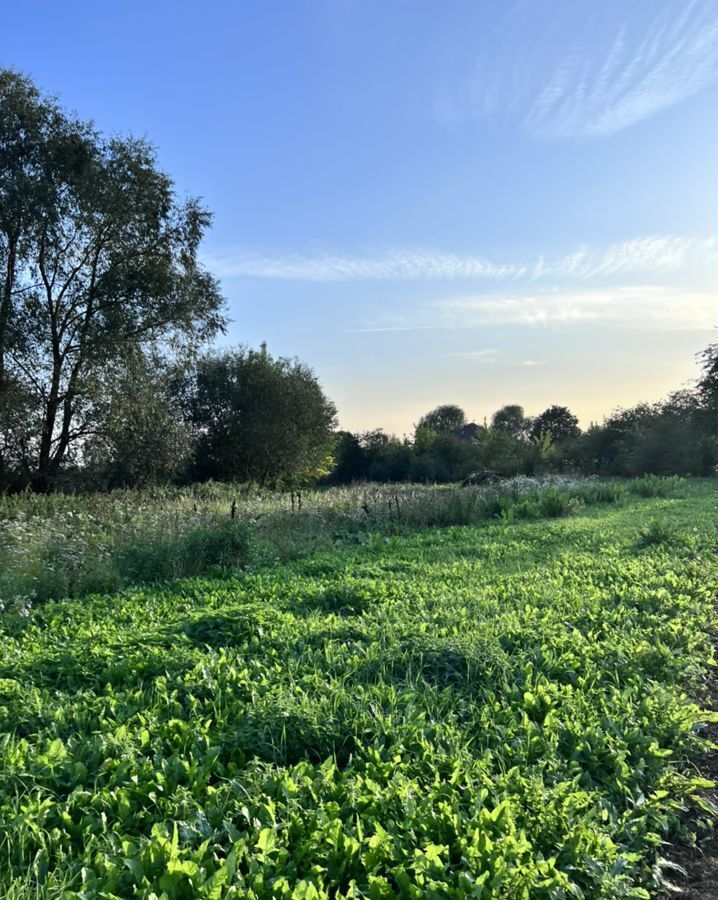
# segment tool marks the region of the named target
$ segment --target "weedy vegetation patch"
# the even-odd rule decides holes
[[[714,493],[709,483],[643,483],[635,490],[600,483],[506,498],[482,496],[470,512],[456,512],[469,496],[442,492],[425,523],[403,494],[378,526],[338,507],[315,516],[321,539],[294,560],[266,548],[248,568],[230,570],[261,537],[247,523],[214,546],[187,527],[179,556],[207,560],[215,574],[8,609],[0,618],[0,893],[7,898],[336,898],[647,898],[665,889],[672,872],[662,860],[662,842],[671,836],[691,837],[685,808],[700,809],[703,782],[690,760],[705,746],[702,729],[708,718],[693,700],[710,661],[716,583]],[[154,574],[156,545],[149,543],[131,565]],[[33,524],[18,511],[13,529]],[[116,534],[93,524],[88,534]]]

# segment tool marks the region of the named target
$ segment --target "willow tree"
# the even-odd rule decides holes
[[[0,70],[0,424],[12,422],[0,436],[0,486],[8,481],[10,464],[15,476],[44,491],[51,487],[64,462],[80,453],[84,441],[94,430],[93,397],[99,374],[125,357],[142,353],[146,347],[204,340],[223,327],[222,300],[216,280],[197,263],[198,245],[212,218],[196,199],[178,201],[171,179],[158,168],[154,150],[145,140],[103,136],[91,124],[66,113],[54,98],[43,96],[29,79],[11,70]],[[14,435],[22,434],[21,446]]]

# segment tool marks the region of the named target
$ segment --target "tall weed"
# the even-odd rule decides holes
[[[683,479],[652,476],[625,482],[558,476],[539,478],[520,476],[492,485],[474,487],[364,484],[291,494],[262,491],[247,485],[204,484],[84,495],[21,495],[0,497],[0,600],[24,603],[113,591],[130,584],[146,583],[288,560],[323,550],[365,534],[399,534],[408,530],[478,524],[482,521],[557,518],[574,515],[584,507],[636,498],[685,496],[689,484]]]

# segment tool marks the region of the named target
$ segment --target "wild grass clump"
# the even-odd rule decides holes
[[[561,518],[577,514],[584,503],[581,497],[566,491],[550,488],[532,497],[517,501],[513,505],[508,507],[506,517],[520,519]]]
[[[682,542],[682,537],[678,533],[673,525],[663,521],[655,520],[642,526],[639,530],[637,544],[639,548],[667,545],[675,545]]]
[[[154,517],[113,527],[95,518],[70,511],[44,520],[15,519],[0,526],[0,599],[16,603],[23,597],[27,604],[60,598],[111,592],[132,584],[146,583],[240,569],[250,564],[257,558],[255,532],[250,524],[226,518],[206,519],[198,524],[169,522]]]
[[[121,549],[117,557],[118,576],[126,583],[142,583],[208,574],[215,575],[246,567],[256,558],[256,547],[253,528],[245,523],[229,519],[215,523],[195,527],[174,537],[150,538],[142,543],[134,542]]]
[[[687,485],[686,479],[680,476],[658,476],[649,474],[639,478],[633,479],[626,482],[626,487],[629,492],[645,498],[662,497],[676,497],[685,496]]]
[[[587,505],[600,504],[617,504],[626,497],[626,484],[615,481],[594,481],[583,486],[581,492],[583,500]]]

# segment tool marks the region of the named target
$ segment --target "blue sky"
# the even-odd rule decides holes
[[[274,354],[295,355],[312,364],[339,408],[341,424],[353,430],[382,426],[401,435],[436,403],[457,402],[478,422],[505,403],[519,402],[532,414],[553,403],[568,404],[586,424],[618,405],[657,399],[695,374],[694,354],[716,337],[716,178],[718,134],[715,106],[718,15],[711,0],[312,0],[97,3],[26,0],[7,7],[0,36],[0,64],[16,66],[105,131],[148,135],[181,194],[202,195],[216,220],[203,248],[205,261],[221,278],[233,322],[226,340],[256,345],[265,339]]]

